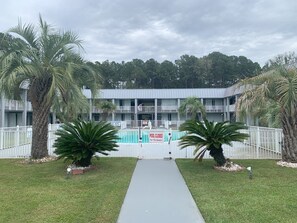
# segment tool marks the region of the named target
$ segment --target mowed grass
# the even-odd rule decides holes
[[[28,222],[32,223],[37,222],[72,222],[89,223],[93,222],[108,223],[116,222],[122,204],[132,176],[137,160],[132,158],[102,158],[93,161],[97,168],[82,175],[76,175],[66,179],[66,169],[67,165],[61,161],[56,161],[40,164],[21,164],[19,160],[0,160],[0,222]]]
[[[253,170],[253,179],[249,180],[247,171],[233,173],[227,172],[220,172],[213,169],[214,160],[203,160],[203,162],[193,162],[193,160],[177,160],[178,166],[206,222],[212,223],[223,222],[229,223],[233,222],[235,223],[270,222],[293,222],[297,222],[297,169],[282,167],[278,166],[274,160],[236,160],[235,162],[244,166],[252,166]]]

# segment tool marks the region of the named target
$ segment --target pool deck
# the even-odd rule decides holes
[[[174,160],[139,160],[137,164],[130,183],[117,223],[188,223],[202,223],[204,220],[193,199],[183,178],[180,173]]]

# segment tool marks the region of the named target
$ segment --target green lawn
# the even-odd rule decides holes
[[[81,175],[72,176],[68,179],[65,178],[66,168],[67,165],[61,161],[54,161],[42,164],[21,164],[19,160],[0,160],[0,222],[28,222],[32,223],[37,222],[70,222],[89,223],[94,222],[107,223],[116,222],[125,195],[137,160],[132,158],[102,158],[99,160],[94,160],[97,169]]]
[[[254,178],[250,181],[246,171],[234,173],[224,172],[220,172],[213,169],[214,160],[205,160],[201,163],[190,160],[177,160],[177,163],[200,210],[206,222],[213,223],[221,222],[232,223],[230,222],[239,223],[244,222],[248,223],[257,222],[275,222],[279,223],[292,222],[297,222],[297,169],[276,166],[276,161],[270,160],[237,160],[236,163],[246,166],[252,166],[254,173]]]

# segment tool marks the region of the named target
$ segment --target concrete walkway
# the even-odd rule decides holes
[[[117,223],[202,223],[204,220],[199,211],[178,169],[174,160],[139,160],[137,164],[119,216]]]

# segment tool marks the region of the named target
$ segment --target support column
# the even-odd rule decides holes
[[[235,95],[235,112],[234,110],[236,122],[240,121],[239,120],[239,116],[238,118],[236,113],[237,113],[236,109],[236,105],[238,100],[238,95]]]
[[[3,93],[1,96],[1,112],[0,123],[0,127],[5,127],[5,98]]]
[[[180,106],[180,100],[178,97],[177,102],[177,128],[179,128],[180,124],[180,114],[178,110]]]
[[[223,100],[223,104],[224,108],[223,106],[224,121],[227,121],[227,115],[226,104],[226,100],[228,99],[224,98]]]
[[[27,104],[27,91],[25,88],[23,91],[23,95],[21,96],[23,96],[22,100],[23,98],[23,102],[24,108],[22,114],[22,125],[25,126],[27,125],[27,109],[28,111]]]
[[[199,117],[198,115],[200,122],[202,120],[203,121],[202,113],[200,111]],[[204,100],[202,97],[200,100],[202,105],[204,105]],[[205,111],[205,116],[208,116],[207,115],[207,111]],[[208,117],[204,117],[206,118]],[[206,109],[205,108],[205,110],[206,110]],[[201,114],[201,115],[200,116],[200,114]]]
[[[227,121],[230,121],[230,101],[228,96],[227,99]]]
[[[134,110],[134,123],[135,121],[134,126],[137,127],[138,127],[138,116],[137,118],[138,110],[137,111],[138,104],[138,100],[136,99],[134,99],[134,105],[135,103]]]
[[[113,111],[112,114],[112,120],[114,123],[115,119],[115,111]],[[112,99],[112,102],[115,106],[115,99]]]
[[[55,124],[57,123],[56,113],[54,112],[52,112],[52,123]],[[60,121],[59,120],[59,122],[60,122]]]
[[[92,96],[89,100],[89,109],[90,107],[89,112],[89,120],[92,121],[92,115],[93,109]]]
[[[158,107],[157,100],[159,99],[155,99],[155,111],[154,109],[155,113],[155,125],[154,125],[157,129],[158,125],[157,115],[158,113]]]

